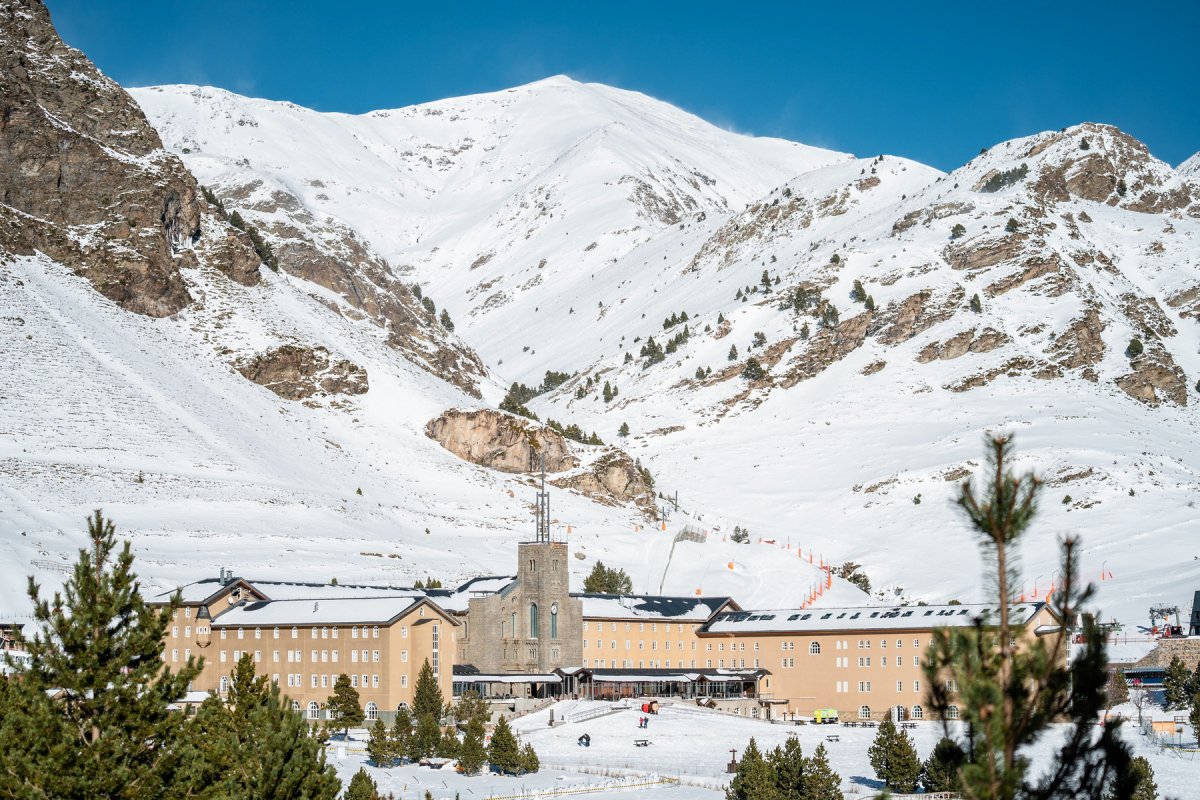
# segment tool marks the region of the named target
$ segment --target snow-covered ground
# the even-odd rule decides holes
[[[687,705],[665,706],[643,731],[637,723],[643,712],[633,707],[581,723],[548,726],[551,710],[557,720],[591,705],[614,705],[566,701],[515,721],[514,727],[523,741],[533,744],[545,769],[540,774],[518,778],[491,776],[466,777],[439,770],[411,766],[382,770],[367,766],[363,753],[347,752],[340,758],[330,753],[344,781],[364,765],[383,790],[396,792],[398,797],[422,796],[426,788],[439,798],[516,794],[521,789],[601,787],[607,779],[643,780],[678,779],[679,785],[637,789],[648,797],[720,800],[728,776],[725,771],[732,750],[742,751],[752,737],[766,751],[796,736],[807,754],[823,743],[833,769],[840,774],[846,796],[872,797],[880,787],[870,767],[867,751],[877,731],[860,727],[776,724],[710,711]],[[1200,767],[1200,751],[1162,749],[1140,733],[1129,723],[1123,729],[1135,753],[1150,760],[1161,797],[1183,799],[1194,796],[1195,771]],[[922,760],[944,733],[939,722],[919,722],[909,733]],[[1057,735],[1066,732],[1062,725],[1029,750],[1035,769],[1044,768],[1053,754]],[[576,739],[585,732],[591,736],[591,747],[581,748]],[[1194,739],[1189,726],[1183,737],[1185,745]],[[1137,716],[1130,705],[1115,712]],[[637,739],[647,739],[652,743],[644,748],[635,745]],[[587,796],[609,797],[608,792]]]

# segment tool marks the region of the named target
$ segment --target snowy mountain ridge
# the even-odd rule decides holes
[[[644,95],[558,77],[506,91],[363,115],[328,114],[195,86],[152,87],[131,92],[165,144],[220,204],[202,204],[198,238],[173,257],[189,302],[160,320],[121,311],[89,285],[66,256],[9,251],[2,274],[6,355],[23,367],[4,375],[0,457],[6,583],[0,607],[19,610],[21,574],[52,582],[79,541],[79,519],[102,504],[135,542],[146,578],[159,587],[192,580],[220,563],[257,576],[401,584],[430,574],[448,583],[509,571],[515,543],[529,534],[530,477],[479,467],[450,454],[425,431],[446,409],[495,406],[511,381],[537,386],[549,369],[567,377],[527,403],[537,412],[619,444],[648,467],[659,492],[680,498],[664,529],[632,504],[594,502],[581,489],[615,457],[606,447],[572,446],[571,489],[553,489],[554,532],[571,540],[576,580],[598,559],[628,569],[638,592],[729,594],[745,607],[798,605],[822,582],[821,561],[860,563],[882,599],[974,600],[980,592],[977,551],[948,500],[978,465],[984,431],[1016,430],[1022,466],[1038,469],[1049,483],[1040,526],[1025,548],[1029,595],[1052,582],[1056,534],[1084,529],[1088,578],[1109,572],[1100,601],[1131,624],[1149,598],[1185,592],[1200,576],[1188,553],[1200,438],[1190,407],[1200,362],[1192,346],[1200,288],[1197,185],[1117,129],[1091,123],[999,144],[950,175],[891,155],[866,158],[730,133]],[[232,281],[205,255],[217,230],[236,238],[239,221],[270,247],[280,270]],[[839,579],[818,603],[861,604],[860,591]],[[1166,574],[1146,551],[1181,554]],[[708,533],[703,542],[673,540],[685,526]],[[735,524],[751,530],[749,545],[728,540]]]

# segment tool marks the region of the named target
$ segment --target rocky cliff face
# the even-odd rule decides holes
[[[0,3],[0,173],[0,247],[14,254],[46,253],[89,280],[99,292],[130,311],[157,317],[175,314],[192,300],[179,269],[199,264],[191,247],[201,239],[208,221],[218,241],[230,233],[206,215],[195,181],[178,158],[164,151],[160,139],[131,98],[78,51],[63,44],[41,0],[5,0]],[[247,243],[235,241],[210,249],[211,264],[243,283],[257,282],[257,269],[248,269]]]
[[[270,351],[238,362],[235,367],[245,378],[265,387],[284,399],[303,400],[319,395],[358,395],[368,392],[368,379],[365,369],[347,360],[333,360],[327,348],[284,345]]]
[[[505,472],[519,473],[531,471],[539,466],[544,455],[546,472],[554,473],[572,469],[579,465],[579,460],[572,452],[565,438],[556,432],[525,419],[490,409],[468,410],[450,409],[426,425],[426,434],[457,456],[472,463]]]
[[[480,397],[479,383],[488,370],[472,349],[460,341],[414,296],[411,288],[395,275],[389,264],[349,227],[329,217],[320,220],[287,189],[258,179],[245,183],[226,181],[212,187],[228,209],[235,210],[255,225],[271,244],[280,269],[327,291],[313,295],[328,307],[352,319],[365,319],[385,330],[387,344],[404,354],[411,361],[475,397]]]

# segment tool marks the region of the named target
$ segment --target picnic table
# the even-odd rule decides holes
[[[914,722],[902,722],[900,727],[907,729],[915,729],[919,726]]]
[[[636,747],[647,747],[652,743],[647,739],[635,739],[634,743]]]
[[[830,742],[840,742],[840,735],[836,734],[830,734],[825,737],[826,740]]]

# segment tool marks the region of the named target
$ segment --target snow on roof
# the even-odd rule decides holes
[[[428,596],[435,600],[439,606],[448,611],[457,612],[467,612],[471,596],[480,596],[499,592],[514,581],[513,576],[482,576],[470,580],[454,589],[434,589],[427,592]]]
[[[213,627],[240,626],[302,626],[324,624],[387,624],[425,598],[402,595],[383,597],[365,598],[358,597],[261,601],[237,605],[218,615],[213,621]]]
[[[700,633],[740,633],[751,632],[780,633],[839,630],[905,630],[972,625],[977,616],[996,618],[999,609],[985,604],[966,605],[824,608],[727,612],[701,628]],[[1015,625],[1026,625],[1045,604],[1040,602],[1013,604],[1010,614]]]
[[[396,596],[421,597],[426,594],[421,589],[383,585],[332,584],[289,581],[234,579],[227,584],[216,578],[206,578],[183,586],[179,589],[184,603],[203,603],[219,593],[227,585],[240,582],[251,587],[272,600],[317,599],[329,599],[363,597]],[[155,601],[166,602],[175,591],[171,590],[155,596]]]
[[[582,599],[582,614],[583,618],[620,619],[641,619],[704,622],[731,600],[727,597],[668,597],[644,595],[572,594]]]

